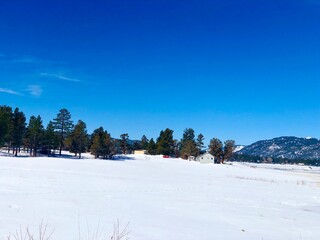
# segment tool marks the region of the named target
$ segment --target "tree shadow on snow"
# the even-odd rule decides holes
[[[132,157],[127,156],[123,155],[116,155],[109,159],[104,159],[100,158],[98,159],[103,160],[118,161],[123,161],[134,160],[134,158]]]

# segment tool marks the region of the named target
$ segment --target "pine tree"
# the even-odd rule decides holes
[[[195,141],[195,134],[193,129],[191,128],[186,128],[184,131],[183,136],[181,142],[183,146],[184,142],[191,141]]]
[[[197,146],[195,140],[195,136],[194,131],[192,128],[188,128],[184,130],[183,137],[181,140],[181,150],[180,154],[182,158],[187,159],[191,156],[196,156],[198,155],[198,151]]]
[[[224,142],[224,152],[222,162],[224,162],[224,160],[228,160],[228,159],[232,158],[233,153],[235,146],[235,141],[233,140],[228,140]]]
[[[104,146],[103,153],[104,159],[112,159],[116,151],[115,148],[115,144],[113,139],[112,139],[110,134],[106,131],[105,132],[103,141],[105,148]]]
[[[211,139],[209,147],[209,151],[218,161],[222,161],[223,155],[223,146],[222,142],[218,139],[216,138],[212,138],[214,139]]]
[[[18,148],[20,152],[20,148],[22,144],[26,129],[26,118],[23,112],[20,112],[18,108],[17,107],[14,111],[13,116],[13,132],[12,141],[13,151],[15,152],[15,156],[17,156],[18,152]]]
[[[135,140],[133,140],[132,149],[133,151],[137,150],[141,150],[142,148],[141,141]],[[129,148],[130,150],[130,145]]]
[[[68,135],[71,131],[73,127],[73,123],[71,119],[71,115],[69,111],[66,109],[61,109],[57,115],[53,122],[53,125],[55,129],[59,134],[59,155],[61,155],[61,152],[64,145],[64,141]]]
[[[90,148],[91,153],[96,157],[94,158],[98,158],[101,156],[105,159],[111,159],[115,153],[114,141],[112,139],[110,134],[101,127],[93,131],[91,142],[91,150]]]
[[[196,143],[199,153],[200,155],[202,151],[202,149],[204,146],[204,142],[203,142],[205,138],[204,137],[201,133],[200,133],[197,138]]]
[[[173,134],[173,130],[172,130],[168,128],[164,131],[161,131],[156,143],[157,147],[157,154],[168,155],[173,155],[174,151],[174,145]]]
[[[59,145],[59,141],[57,133],[55,131],[52,121],[50,121],[47,126],[46,131],[45,129],[44,140],[44,147],[47,152],[48,156],[51,154],[51,150],[53,150],[57,149]]]
[[[121,139],[120,140],[120,149],[121,147],[122,154],[127,154],[128,150],[128,145],[129,135],[126,133],[122,134],[120,136]]]
[[[39,147],[42,142],[43,138],[44,130],[42,123],[41,117],[38,114],[38,117],[32,116],[30,118],[27,130],[27,136],[29,139],[30,145],[30,149],[32,149],[33,150],[29,153],[32,154],[35,158],[37,155],[37,151]]]
[[[157,147],[155,141],[154,142],[153,138],[151,138],[148,144],[147,149],[148,153],[151,155],[156,155],[157,151]]]
[[[175,139],[174,142],[174,156],[177,158],[181,157],[180,156],[181,142]]]
[[[147,137],[144,135],[143,135],[141,139],[141,147],[143,150],[147,150],[149,141]]]
[[[104,132],[102,127],[100,128],[95,130],[93,134],[92,133],[91,141],[91,145],[90,149],[91,153],[92,154],[96,157],[94,158],[99,158],[101,155],[102,149],[101,151],[102,146],[101,139],[102,139],[102,135]]]
[[[13,128],[13,120],[12,122],[13,117],[12,108],[4,105],[5,106],[0,106],[0,146],[2,146],[5,144],[7,144],[8,148],[8,152],[11,145]]]
[[[66,140],[66,144],[68,147],[70,152],[75,153],[75,155],[79,154],[79,160],[81,157],[81,153],[82,153],[86,152],[86,148],[88,141],[88,137],[86,128],[86,124],[83,121],[79,120],[77,124],[75,126],[71,133],[67,138]]]

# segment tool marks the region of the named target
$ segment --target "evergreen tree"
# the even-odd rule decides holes
[[[133,141],[132,149],[133,151],[136,150],[141,150],[142,149],[142,145],[140,141],[136,140]],[[129,148],[130,150],[130,145]]]
[[[96,157],[94,158],[98,158],[101,156],[105,159],[111,159],[115,153],[114,141],[112,139],[110,134],[101,127],[93,131],[91,142],[91,153]]]
[[[218,161],[222,161],[223,155],[223,146],[222,142],[218,139],[216,138],[212,138],[214,139],[211,139],[209,147],[209,151],[217,160]]]
[[[149,142],[148,138],[144,135],[143,135],[141,139],[141,147],[143,150],[147,150]]]
[[[181,157],[180,156],[181,142],[175,139],[174,142],[174,156],[177,158]]]
[[[199,153],[200,155],[202,151],[202,149],[204,146],[204,142],[203,142],[205,138],[204,137],[201,133],[200,133],[197,138],[196,143]]]
[[[151,138],[148,144],[147,149],[148,153],[151,155],[156,155],[157,153],[157,147],[155,141],[154,142],[153,138]]]
[[[188,128],[184,130],[183,137],[181,140],[181,150],[180,154],[182,158],[187,159],[191,156],[197,156],[198,154],[198,149],[196,144],[194,131],[192,128]]]
[[[8,151],[11,144],[13,128],[13,120],[12,122],[13,117],[12,108],[4,105],[5,106],[0,106],[0,146],[2,146],[7,143]]]
[[[32,116],[30,118],[27,130],[27,137],[29,138],[31,153],[30,151],[30,156],[32,153],[32,156],[36,157],[37,155],[37,151],[39,147],[42,142],[43,138],[44,130],[42,123],[41,117],[38,114],[38,117]]]
[[[101,156],[102,152],[102,140],[104,132],[103,128],[101,127],[95,130],[94,131],[91,137],[91,145],[90,149],[91,153],[92,154],[96,157],[94,158],[99,158]]]
[[[120,140],[120,149],[121,147],[122,154],[127,154],[128,150],[128,145],[129,135],[126,133],[122,134],[120,136],[121,139]]]
[[[23,112],[20,112],[18,108],[17,107],[14,111],[13,116],[13,132],[12,141],[13,151],[15,152],[15,156],[17,156],[18,150],[20,151],[20,148],[22,144],[26,129],[26,118]]]
[[[81,157],[81,153],[82,153],[86,152],[86,148],[88,141],[88,137],[86,128],[86,124],[83,121],[79,120],[77,124],[75,126],[71,133],[67,138],[66,140],[66,144],[68,147],[70,152],[75,153],[75,155],[79,154],[79,160]]]
[[[53,125],[55,129],[59,134],[59,155],[61,155],[62,148],[64,147],[64,141],[68,135],[71,131],[73,127],[73,123],[71,119],[71,115],[69,111],[66,109],[61,109],[57,115],[53,122]]]
[[[190,141],[194,141],[195,143],[195,134],[193,129],[191,128],[186,128],[184,131],[182,141],[181,139],[182,146],[185,142]]]
[[[197,156],[198,154],[198,148],[197,148],[195,143],[191,141],[186,141],[182,147],[181,150],[180,154],[183,159],[187,159],[191,156]]]
[[[235,141],[233,140],[228,140],[224,142],[224,152],[222,162],[224,162],[224,160],[228,160],[228,159],[232,158],[234,149],[235,149]]]
[[[46,131],[45,129],[44,140],[44,147],[47,152],[48,156],[51,154],[51,150],[54,150],[58,148],[59,144],[59,139],[57,134],[55,131],[52,121],[50,121],[47,126]]]
[[[157,147],[157,154],[168,155],[173,155],[174,151],[174,145],[173,134],[173,130],[172,130],[168,128],[164,131],[161,131],[156,143]]]

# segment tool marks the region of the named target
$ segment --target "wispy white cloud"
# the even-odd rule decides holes
[[[74,78],[67,77],[61,74],[44,73],[43,73],[40,73],[41,76],[47,76],[45,77],[55,78],[61,80],[75,82],[81,82],[81,80]]]
[[[39,97],[42,95],[43,91],[44,90],[40,87],[42,86],[36,85],[29,85],[27,89],[27,90],[32,96]]]
[[[10,62],[15,63],[26,63],[35,64],[43,63],[47,62],[43,60],[35,57],[27,56],[24,56],[16,58],[10,60]]]
[[[1,62],[8,64],[21,64],[33,66],[42,66],[40,67],[49,66],[54,66],[65,65],[65,62],[60,61],[56,61],[44,59],[38,57],[26,55],[16,56],[5,55],[0,52],[0,57]]]
[[[22,95],[22,94],[13,90],[5,88],[0,88],[0,92],[14,95]]]

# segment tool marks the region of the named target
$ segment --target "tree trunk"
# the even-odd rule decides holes
[[[37,155],[37,150],[36,146],[33,150],[33,156],[36,157]]]
[[[59,150],[59,154],[61,157],[62,146],[61,144]]]

